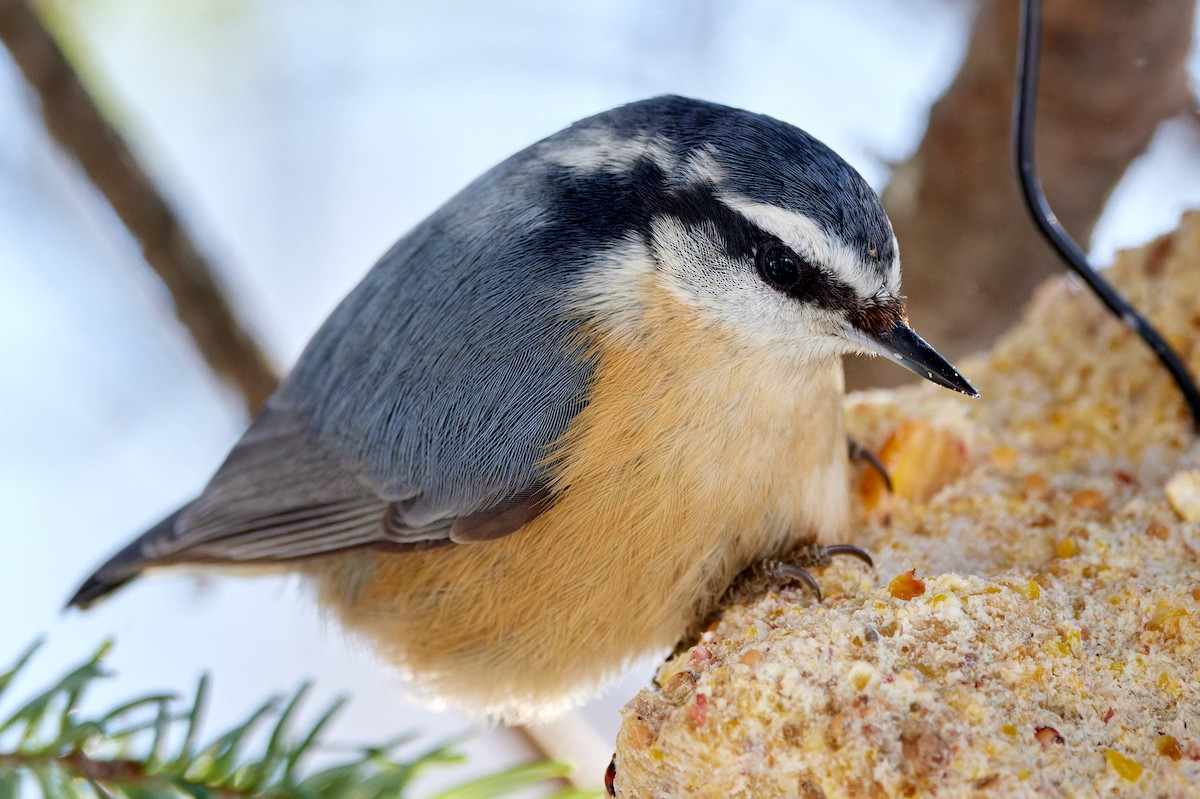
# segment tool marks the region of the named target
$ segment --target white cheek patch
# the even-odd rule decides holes
[[[751,263],[735,263],[724,251],[713,230],[690,228],[670,216],[655,219],[652,231],[652,251],[636,234],[612,245],[592,260],[574,287],[568,304],[569,312],[598,326],[609,336],[634,344],[646,334],[645,300],[655,283],[665,288],[686,308],[692,309],[701,323],[720,328],[746,344],[746,351],[765,358],[765,363],[809,361],[837,356],[853,348],[836,335],[837,323],[827,312],[802,305],[762,283]]]
[[[540,157],[541,162],[588,174],[600,172],[618,174],[627,172],[640,161],[648,159],[666,172],[672,171],[679,162],[667,142],[659,137],[643,136],[632,138],[618,136],[606,128],[597,128],[579,131],[569,138],[546,142]]]
[[[865,268],[857,254],[841,241],[826,235],[818,224],[804,215],[764,203],[757,203],[735,195],[721,194],[720,199],[760,228],[776,236],[788,246],[817,266],[828,271],[840,281],[850,286],[860,298],[899,298],[900,284],[899,260],[897,254],[882,280],[874,269]]]
[[[764,283],[750,263],[732,260],[724,248],[716,230],[690,227],[671,217],[654,219],[652,230],[654,248],[667,288],[686,306],[694,308],[703,320],[729,331],[755,349],[780,352],[790,359],[806,359],[833,355],[838,345],[826,332],[826,323],[815,311],[772,289]]]

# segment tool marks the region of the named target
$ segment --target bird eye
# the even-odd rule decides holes
[[[779,291],[787,292],[795,288],[800,279],[801,261],[791,250],[779,243],[772,243],[759,247],[756,253],[756,266],[763,280]]]

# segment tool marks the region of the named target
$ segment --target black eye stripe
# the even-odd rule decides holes
[[[761,236],[755,247],[755,264],[760,276],[767,285],[796,300],[831,310],[846,313],[857,309],[860,304],[853,289],[848,285],[811,263],[773,236]]]
[[[685,227],[694,228],[709,227],[717,232],[724,250],[734,259],[750,257],[754,246],[754,228],[744,217],[716,198],[706,186],[696,184],[677,189],[662,197],[663,210],[680,221]]]
[[[773,289],[801,302],[844,313],[854,312],[861,304],[852,288],[789,248],[777,237],[762,230],[714,196],[710,187],[703,184],[668,187],[661,169],[647,161],[635,168],[632,195],[639,202],[647,221],[645,235],[649,235],[649,221],[656,215],[665,214],[675,218],[687,228],[703,228],[715,231],[725,252],[734,260],[753,259],[760,278]],[[773,249],[794,263],[769,264],[763,261]]]

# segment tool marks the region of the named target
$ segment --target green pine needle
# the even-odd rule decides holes
[[[192,701],[182,704],[179,696],[167,693],[146,694],[95,716],[83,716],[78,703],[95,680],[109,676],[101,665],[112,644],[105,641],[93,656],[0,720],[0,799],[259,799],[407,799],[413,780],[422,772],[463,763],[456,741],[442,744],[412,756],[398,757],[395,750],[416,740],[410,734],[383,745],[359,749],[344,760],[314,771],[305,769],[305,761],[321,748],[322,734],[346,700],[338,698],[308,726],[293,732],[299,707],[311,688],[306,682],[288,697],[271,697],[241,723],[202,746],[201,723],[209,692],[208,676],[201,678]],[[434,799],[497,799],[534,785],[565,776],[569,769],[562,763],[544,762],[514,767],[443,790]],[[0,674],[0,700],[40,647],[40,640],[24,650],[10,669]],[[552,799],[590,799],[601,794],[570,789],[556,793]],[[255,733],[267,727],[265,745],[251,745],[264,737]]]

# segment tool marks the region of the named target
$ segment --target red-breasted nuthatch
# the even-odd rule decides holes
[[[311,577],[322,603],[436,694],[474,710],[516,719],[569,703],[635,657],[669,647],[716,603],[736,575],[753,562],[845,534],[849,511],[841,354],[879,353],[939,384],[974,395],[971,385],[905,324],[896,238],[876,195],[851,167],[812,136],[773,118],[680,97],[664,97],[624,106],[583,120],[509,158],[480,177],[396,244],[334,312],[199,497],[157,524],[96,570],[70,601],[83,607],[151,568],[171,564],[278,564]]]

